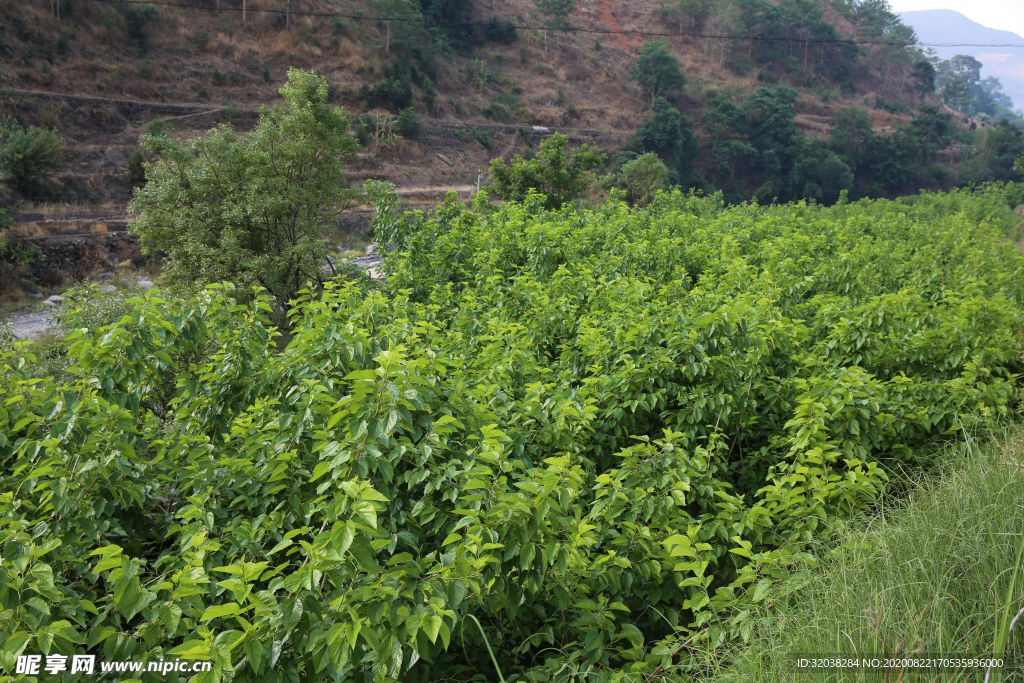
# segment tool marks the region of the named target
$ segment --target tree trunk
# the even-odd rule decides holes
[[[386,53],[389,53],[390,45],[390,22],[386,22],[387,26],[386,49]]]
[[[247,25],[247,11],[246,0],[242,0],[243,18],[243,25]]]

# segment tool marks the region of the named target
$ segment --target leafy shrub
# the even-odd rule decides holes
[[[492,140],[490,132],[484,129],[478,128],[474,128],[474,135],[476,139],[485,149],[490,150],[492,146]]]
[[[0,171],[4,183],[12,190],[26,197],[40,196],[47,193],[51,175],[62,163],[62,151],[65,141],[57,135],[56,130],[43,129],[32,126],[26,130],[19,126],[13,117],[7,117],[0,126]]]
[[[735,53],[730,55],[726,62],[726,66],[734,73],[738,75],[745,75],[753,69],[755,65],[753,59],[748,55],[744,53]]]
[[[493,16],[487,23],[485,29],[486,40],[507,44],[515,43],[518,38],[517,29],[514,23],[506,19],[500,20],[495,16]]]
[[[638,128],[635,135],[635,145],[641,152],[654,152],[664,160],[670,171],[671,180],[676,184],[685,185],[690,181],[698,149],[692,121],[689,117],[683,115],[662,96],[655,98],[650,112]]]
[[[130,187],[140,187],[144,185],[146,180],[145,167],[145,163],[146,155],[142,150],[136,149],[129,156],[127,162],[127,181]]]
[[[146,124],[146,130],[149,135],[154,136],[159,136],[166,135],[167,132],[173,128],[173,122],[169,120],[155,119]]]
[[[517,154],[508,165],[502,158],[493,159],[490,164],[491,188],[503,200],[522,201],[532,192],[544,195],[543,207],[554,210],[586,193],[591,185],[588,171],[598,167],[603,163],[603,156],[591,147],[584,145],[571,152],[566,152],[568,137],[557,133],[550,138],[541,142],[536,158],[527,160]]]
[[[368,108],[380,106],[395,110],[399,110],[410,107],[413,102],[412,82],[408,74],[401,77],[391,76],[376,83],[372,86],[364,83],[360,91],[362,99],[366,102]]]
[[[71,54],[70,39],[66,34],[61,34],[58,38],[56,44],[56,51],[58,56],[62,58],[67,58]]]
[[[139,4],[130,6],[124,9],[124,18],[125,26],[128,37],[135,41],[142,52],[146,50],[148,35],[146,31],[146,24],[159,19],[160,15],[156,7],[150,4]]]
[[[20,653],[99,654],[101,659],[207,659],[212,677],[240,681],[465,681],[506,679],[678,681],[750,638],[753,612],[787,597],[787,573],[828,518],[851,518],[878,496],[888,468],[927,463],[936,445],[969,426],[1007,414],[1016,396],[1015,375],[1022,370],[1013,328],[1024,306],[1018,273],[1024,260],[1003,237],[1003,188],[927,196],[911,207],[881,201],[839,206],[723,207],[720,198],[665,194],[641,212],[614,201],[596,211],[547,213],[536,196],[492,210],[483,198],[472,211],[451,200],[432,212],[395,216],[396,197],[376,188],[378,239],[394,245],[384,289],[329,282],[320,296],[302,295],[293,313],[293,336],[279,353],[266,312],[274,301],[260,294],[239,305],[233,287],[216,285],[188,300],[139,297],[124,322],[70,339],[68,381],[29,381],[16,354],[0,354],[0,393],[23,398],[0,409],[0,537],[4,550],[0,651],[6,667]]]
[[[508,125],[513,122],[513,118],[509,110],[499,103],[492,103],[482,110],[482,114],[486,117],[499,123]]]
[[[655,153],[647,153],[629,162],[623,166],[618,178],[621,185],[626,191],[630,202],[639,207],[644,207],[650,204],[657,192],[668,189],[669,175],[669,170]]]
[[[396,122],[397,130],[400,136],[407,139],[413,139],[418,138],[422,130],[421,117],[410,108],[405,108],[400,111]]]
[[[366,147],[370,141],[370,130],[365,121],[361,118],[356,118],[352,125],[352,133],[360,147]]]
[[[1006,187],[1005,196],[1006,203],[1012,210],[1024,205],[1024,182],[1007,183]],[[1018,164],[1022,162],[1018,160]]]
[[[64,333],[79,329],[95,330],[114,324],[130,313],[135,306],[129,301],[138,295],[137,291],[126,289],[100,293],[96,284],[87,283],[74,286],[61,295],[66,299],[52,314],[51,318],[57,329]]]
[[[613,175],[619,173],[626,164],[636,159],[640,156],[637,152],[630,150],[624,150],[613,154],[609,157],[608,161],[610,165],[610,174]]]
[[[342,110],[327,103],[327,82],[315,75],[292,69],[286,86],[281,89],[285,104],[263,109],[255,129],[245,137],[237,136],[228,124],[213,129],[204,137],[185,142],[162,136],[143,135],[143,148],[161,158],[160,165],[146,165],[148,183],[135,191],[132,207],[138,217],[129,225],[148,253],[161,252],[168,256],[163,275],[171,282],[202,282],[226,280],[245,285],[262,284],[276,297],[279,312],[309,282],[322,281],[321,265],[327,252],[326,234],[334,225],[336,216],[356,194],[345,188],[345,160],[353,158],[357,143],[346,132],[350,124]]]
[[[7,298],[21,289],[22,285],[21,281],[32,268],[42,263],[41,252],[38,246],[25,244],[12,238],[5,232],[13,222],[5,211],[0,210],[0,300]]]

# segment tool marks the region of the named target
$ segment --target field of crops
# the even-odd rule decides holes
[[[16,654],[94,653],[107,660],[210,659],[215,666],[197,681],[680,681],[699,674],[717,652],[751,637],[752,614],[788,596],[787,572],[827,517],[849,517],[869,506],[894,470],[927,465],[936,448],[965,429],[1009,415],[1016,402],[1024,292],[1024,261],[1001,187],[984,191],[840,205],[723,206],[718,199],[663,194],[644,212],[613,201],[596,211],[545,212],[536,198],[495,209],[483,201],[399,219],[382,211],[378,236],[397,247],[387,258],[388,281],[333,283],[295,306],[288,344],[278,350],[264,297],[236,306],[229,288],[213,287],[189,302],[149,294],[115,327],[73,333],[73,382],[28,380],[23,350],[1,355],[0,483],[0,665],[13,672]]]

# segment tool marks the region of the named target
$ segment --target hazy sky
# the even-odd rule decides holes
[[[974,21],[990,28],[1011,31],[1024,37],[1024,0],[890,0],[891,7],[896,12],[933,9],[947,9],[957,11]]]

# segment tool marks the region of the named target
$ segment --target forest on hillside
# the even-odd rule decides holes
[[[1024,152],[1023,121],[994,78],[981,79],[979,63],[964,55],[940,62],[923,47],[883,0],[667,0],[640,22],[647,30],[667,34],[622,50],[615,34],[579,32],[595,23],[589,8],[570,0],[506,3],[489,9],[471,0],[381,0],[332,4],[329,8],[255,1],[248,4],[224,0],[219,15],[208,1],[189,0],[177,8],[155,3],[110,4],[89,0],[61,0],[48,10],[11,6],[0,32],[0,61],[11,67],[0,86],[67,88],[105,83],[108,90],[136,89],[150,99],[162,82],[181,99],[222,102],[231,112],[231,97],[272,98],[287,63],[315,62],[332,83],[332,101],[350,110],[363,153],[377,156],[403,137],[414,143],[422,129],[416,119],[435,115],[521,126],[558,116],[563,125],[584,125],[584,104],[577,93],[586,81],[616,81],[618,90],[596,93],[602,105],[586,111],[636,111],[626,132],[606,148],[606,174],[617,175],[626,163],[647,153],[657,154],[666,167],[669,184],[723,194],[728,202],[810,200],[829,204],[841,197],[885,197],[1012,179],[1014,159]],[[58,107],[26,104],[6,94],[4,132],[6,203],[50,195],[69,199],[98,193],[96,187],[52,179],[62,173],[60,150],[49,149],[49,183],[19,180],[10,165],[33,126],[84,138],[97,123],[72,122]],[[142,150],[135,150],[120,171],[101,180],[124,194],[141,181]],[[200,73],[190,65],[176,77],[161,70],[159,60],[170,55],[187,61],[216,55],[218,66]],[[463,140],[489,155],[497,153],[489,134],[468,124]],[[511,146],[528,158],[537,151],[527,134]],[[547,84],[539,95],[532,90],[537,77]]]

